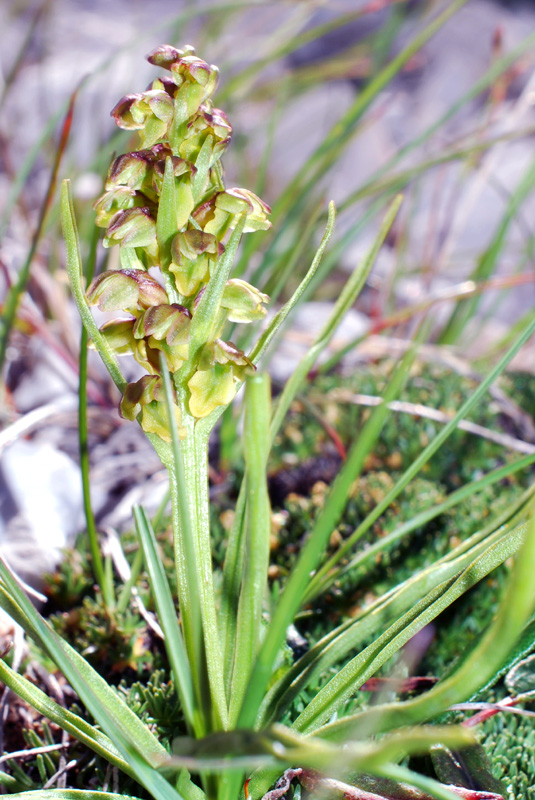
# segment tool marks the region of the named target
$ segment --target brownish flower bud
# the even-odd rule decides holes
[[[151,172],[154,161],[150,150],[142,150],[140,151],[127,153],[119,156],[115,159],[109,169],[105,187],[108,191],[118,186],[127,186],[134,190],[142,188]]]
[[[172,243],[172,262],[169,269],[174,273],[178,291],[185,296],[189,297],[196,292],[202,282],[206,280],[209,274],[210,265],[216,261],[224,252],[224,248],[213,235],[196,229],[192,229],[176,235]]]
[[[114,118],[118,126],[123,129],[130,130],[138,130],[143,127],[143,123],[135,119],[131,112],[132,107],[140,98],[142,94],[131,94],[123,97],[114,107],[110,113]]]
[[[114,320],[107,323],[100,328],[101,333],[104,335],[108,343],[117,355],[131,354],[136,344],[133,332],[135,319],[128,319],[124,320]]]
[[[167,296],[164,290],[156,280],[141,269],[117,270],[104,271],[92,281],[87,293],[87,297],[90,304],[97,305],[101,311],[122,310],[126,311],[143,310],[151,306],[167,303]]]
[[[113,218],[118,212],[137,207],[147,207],[148,199],[145,195],[137,192],[126,186],[118,186],[106,192],[96,201],[93,207],[96,212],[96,224],[100,227],[107,228]]]
[[[271,224],[266,215],[272,211],[269,206],[253,193],[245,189],[233,188],[216,194],[208,201],[196,208],[192,215],[195,220],[205,232],[213,233],[218,239],[223,238],[227,232],[235,227],[239,218],[243,214],[247,215],[244,232],[250,232],[269,229]]]
[[[159,341],[164,339],[171,347],[188,343],[191,314],[188,309],[178,304],[162,304],[157,306],[153,306],[146,310],[144,314],[139,317],[134,328],[134,336],[139,339],[150,336]]]
[[[118,212],[112,219],[108,227],[106,236],[103,243],[105,247],[109,247],[119,242],[126,247],[147,247],[156,243],[156,224],[148,207],[140,207]]]
[[[161,68],[170,69],[172,64],[180,59],[184,54],[184,50],[179,50],[170,45],[161,45],[152,50],[146,57],[146,60],[150,63]]]
[[[232,128],[225,114],[219,109],[210,109],[208,104],[202,104],[197,114],[188,124],[184,140],[179,150],[181,156],[194,162],[207,136],[211,135],[213,139],[212,150],[212,160],[219,159],[230,141],[232,133]]]
[[[162,380],[159,376],[143,376],[139,381],[127,385],[120,406],[120,413],[123,418],[130,420],[135,420],[141,412],[141,426],[147,432],[155,433],[165,441],[171,441],[171,423],[179,428],[179,435],[183,437],[185,433],[181,427],[181,416],[177,405],[173,404],[172,410],[174,418],[170,423]]]
[[[160,139],[164,138],[173,119],[174,111],[174,104],[173,99],[166,90],[152,89],[140,94],[130,95],[123,98],[114,108],[111,113],[119,127],[129,130],[138,130],[143,131],[142,138],[144,147],[152,145]]]

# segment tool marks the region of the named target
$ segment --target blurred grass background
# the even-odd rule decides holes
[[[0,352],[8,393],[3,419],[36,406],[76,383],[78,327],[68,300],[57,211],[57,178],[72,177],[85,258],[89,255],[94,237],[92,203],[98,194],[112,154],[129,148],[129,136],[116,130],[108,112],[122,94],[143,89],[156,73],[140,56],[161,42],[194,44],[202,58],[219,65],[222,77],[217,99],[234,123],[233,145],[225,162],[229,184],[252,186],[273,205],[273,231],[245,244],[240,268],[267,289],[275,301],[284,298],[303,274],[320,231],[328,198],[334,198],[340,210],[336,241],[313,287],[315,299],[331,300],[375,233],[385,203],[397,190],[406,194],[402,212],[360,303],[363,324],[404,336],[411,331],[411,306],[437,301],[434,339],[481,358],[502,348],[514,327],[533,307],[533,159],[533,37],[523,38],[535,16],[531,5],[503,5],[487,0],[449,2],[341,1],[180,3],[157,0],[150,2],[19,1],[2,4],[0,188],[1,284],[3,307]],[[31,391],[20,388],[31,375]]]

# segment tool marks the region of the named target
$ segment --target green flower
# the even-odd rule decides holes
[[[269,297],[242,279],[229,279],[210,311],[209,340],[196,343],[194,357],[190,353],[190,336],[195,313],[206,313],[198,302],[218,269],[228,235],[244,218],[244,233],[268,229],[270,208],[250,190],[239,188],[225,189],[220,160],[233,132],[225,113],[211,104],[217,84],[219,70],[196,56],[193,48],[162,45],[148,55],[149,62],[167,70],[169,75],[155,79],[146,91],[124,97],[111,112],[120,128],[140,131],[140,150],[116,156],[109,169],[104,193],[95,204],[98,225],[106,229],[104,247],[119,245],[121,269],[103,272],[88,288],[88,300],[104,311],[127,311],[133,318],[109,322],[101,331],[118,356],[128,353],[149,373],[136,383],[128,386],[121,405],[121,414],[130,419],[138,418],[145,429],[169,440],[161,382],[161,354],[177,385],[189,389],[189,413],[198,419],[231,402],[239,383],[254,366],[242,350],[221,338],[226,322],[247,323],[264,318]],[[149,268],[159,268],[162,273],[161,283],[148,273]]]
[[[112,270],[103,272],[93,280],[87,292],[87,297],[90,304],[97,305],[101,311],[110,311],[123,310],[131,313],[167,302],[167,295],[161,285],[143,270],[133,269],[129,270]]]
[[[224,247],[213,234],[195,229],[191,229],[179,234],[173,240],[171,249],[172,255],[171,271],[174,275],[178,291],[185,296],[189,297],[196,293],[202,284],[208,280],[210,268],[215,264],[224,251]]]
[[[162,381],[158,376],[144,376],[138,381],[127,386],[120,405],[120,412],[122,417],[129,420],[135,420],[141,413],[140,424],[146,432],[157,434],[166,442],[171,442],[170,424]],[[181,424],[181,414],[177,405],[173,404],[172,412],[174,417],[173,424],[179,429],[179,434],[182,438],[185,434]]]
[[[263,304],[269,302],[269,296],[261,292],[250,284],[240,279],[230,279],[226,284],[221,304],[222,308],[227,309],[227,319],[232,322],[243,323],[248,323],[263,318],[266,314],[266,309]]]

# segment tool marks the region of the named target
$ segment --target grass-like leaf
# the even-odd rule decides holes
[[[169,467],[170,484],[173,513],[173,532],[176,570],[183,630],[198,706],[203,710],[204,730],[210,730],[212,723],[216,729],[226,727],[227,713],[227,703],[224,688],[213,591],[210,550],[206,548],[206,511],[197,494],[196,480],[207,480],[206,471],[207,453],[203,453],[198,463],[196,435],[192,419],[188,415],[182,420],[189,428],[186,438],[181,443],[175,426],[171,426],[173,459]],[[161,364],[169,419],[172,419],[172,397],[170,377],[162,355]],[[186,481],[186,470],[190,477]]]
[[[325,563],[318,571],[312,580],[307,595],[307,600],[311,599],[326,589],[332,582],[333,567],[353,548],[357,541],[361,538],[444,443],[457,427],[459,421],[467,416],[481,399],[488,389],[504,370],[516,354],[535,332],[535,319],[532,319],[505,355],[461,407],[452,419],[442,429],[407,469],[394,486],[351,535]]]
[[[368,561],[387,548],[406,537],[410,533],[426,524],[467,499],[474,494],[535,463],[535,455],[528,455],[510,463],[498,468],[488,473],[484,477],[465,485],[453,492],[441,503],[429,507],[416,514],[404,523],[348,560],[344,565],[337,568],[331,580],[337,580],[343,575]]]
[[[60,207],[63,232],[67,252],[66,267],[74,299],[84,326],[108,371],[119,390],[123,392],[127,383],[119,367],[116,356],[106,339],[100,331],[94,319],[86,299],[83,283],[83,273],[78,236],[70,186],[70,182],[67,178],[62,184]]]
[[[402,197],[397,197],[390,206],[385,217],[379,232],[372,246],[364,258],[362,263],[347,282],[335,304],[332,312],[324,327],[304,357],[299,363],[287,382],[275,408],[272,421],[272,436],[276,435],[289,408],[301,384],[319,356],[328,346],[338,326],[345,315],[355,302],[363,288],[380,250],[398,212],[402,201]]]
[[[71,95],[69,104],[65,118],[63,122],[60,140],[56,149],[54,162],[45,197],[41,205],[38,222],[27,257],[18,274],[16,282],[9,288],[0,320],[0,371],[2,370],[6,354],[10,334],[21,298],[26,288],[30,275],[31,266],[41,238],[46,218],[52,204],[56,186],[60,164],[65,151],[71,128],[77,89]]]
[[[294,724],[297,730],[309,732],[316,729],[330,718],[333,712],[363,684],[384,663],[420,630],[471,587],[517,551],[525,537],[526,526],[522,526],[489,547],[463,571],[454,582],[447,581],[439,586],[392,625],[385,633],[346,664],[313,699],[299,716]],[[345,730],[350,731],[349,725]]]
[[[10,794],[10,797],[14,800],[138,800],[138,798],[128,795],[112,793],[100,791],[73,789],[49,789],[47,790],[36,790]]]
[[[10,668],[4,661],[0,659],[0,680],[21,698],[49,720],[53,722],[66,731],[82,743],[120,769],[131,777],[136,778],[135,772],[121,756],[109,738],[96,727],[77,715],[59,705],[33,684]]]
[[[479,259],[475,269],[470,277],[473,281],[487,280],[495,271],[505,243],[507,234],[523,203],[532,191],[535,185],[535,158],[510,197],[501,220],[492,238],[491,242]],[[475,312],[481,299],[477,296],[461,304],[456,305],[439,339],[442,344],[451,344],[457,341],[465,329],[468,322]]]
[[[170,589],[157,548],[156,539],[150,521],[141,507],[137,506],[133,510],[136,528],[150,579],[150,583],[156,606],[161,627],[164,633],[164,642],[172,671],[174,682],[189,729],[194,729],[197,735],[202,735],[203,725],[195,706],[191,670]]]
[[[364,725],[366,729],[376,732],[388,731],[401,725],[413,725],[441,714],[450,706],[472,696],[495,675],[520,637],[533,612],[535,605],[535,591],[533,585],[533,564],[535,560],[535,516],[531,521],[491,547],[465,574],[470,582],[480,573],[482,577],[513,554],[517,553],[514,566],[509,579],[508,591],[500,606],[497,617],[476,647],[453,674],[441,681],[428,692],[408,701],[373,708],[322,728],[322,735],[346,736],[350,731]]]
[[[378,637],[391,625],[400,619],[438,587],[450,583],[465,570],[494,543],[508,536],[525,518],[524,505],[532,502],[533,490],[520,505],[514,505],[481,531],[475,534],[444,557],[420,571],[376,600],[364,610],[323,637],[305,654],[271,687],[262,704],[259,717],[263,725],[281,717],[303,689],[329,668],[356,652],[374,637]]]
[[[243,698],[259,646],[263,607],[267,584],[269,560],[271,525],[271,509],[267,483],[267,460],[271,445],[269,428],[271,399],[269,376],[265,373],[258,373],[249,377],[246,382],[245,405],[244,452],[245,457],[247,502],[246,509],[246,526],[247,534],[245,548],[244,571],[238,608],[233,677],[230,698],[229,718],[231,726],[236,724]]]
[[[102,727],[124,759],[135,772],[137,780],[149,791],[156,800],[177,800],[181,797],[151,764],[165,756],[164,748],[150,731],[127,706],[99,674],[80,655],[55,633],[45,620],[41,617],[18,584],[9,569],[0,560],[0,604],[43,648],[63,673],[89,711]]]

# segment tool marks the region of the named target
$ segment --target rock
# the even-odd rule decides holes
[[[54,569],[61,558],[62,549],[73,543],[75,535],[83,525],[82,491],[79,468],[68,456],[46,443],[18,440],[4,450],[0,463],[0,551],[14,571],[26,582],[35,587],[39,586],[43,573]]]

